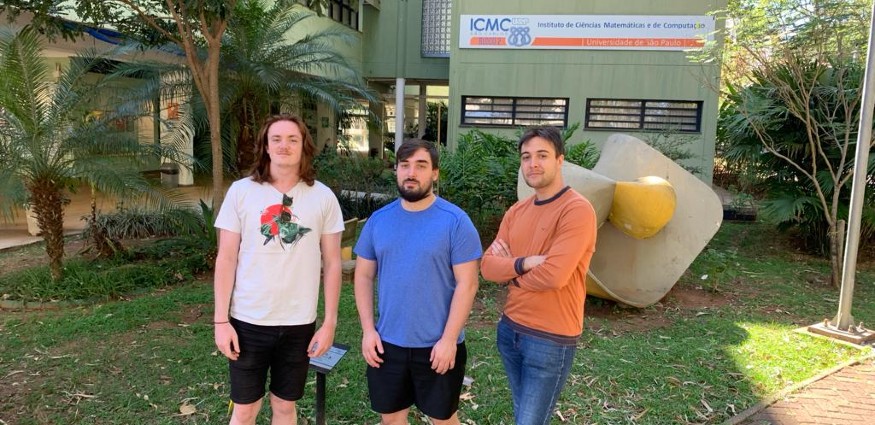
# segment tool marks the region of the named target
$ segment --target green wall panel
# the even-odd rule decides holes
[[[422,14],[422,1],[382,0],[380,10],[368,5],[364,6],[363,41],[363,72],[366,78],[379,79],[393,79],[397,77],[412,79],[437,80],[447,81],[449,71],[449,58],[427,58],[421,56]],[[400,65],[398,60],[399,52],[401,56]],[[399,16],[403,16],[404,20],[399,20]],[[399,24],[403,26],[399,32]]]

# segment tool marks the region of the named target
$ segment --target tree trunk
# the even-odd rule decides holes
[[[54,281],[60,281],[63,276],[64,238],[63,233],[63,223],[64,207],[68,201],[64,196],[60,188],[50,181],[46,180],[37,180],[28,188],[31,195],[30,205],[36,219],[46,245],[46,252],[49,259],[50,272]]]
[[[251,100],[245,97],[234,107],[237,112],[237,120],[239,127],[237,132],[236,145],[236,164],[237,172],[242,176],[246,174],[254,164],[254,150],[256,134],[252,134],[257,130],[256,118],[263,115]]]
[[[212,158],[212,187],[213,197],[212,206],[217,215],[224,198],[223,169],[223,156],[221,136],[221,110],[219,96],[219,60],[221,43],[217,42],[209,43],[206,73],[206,79],[208,83],[208,93],[205,97],[210,128],[210,134]]]
[[[830,261],[831,269],[830,282],[832,286],[838,288],[841,284],[841,276],[843,265],[843,251],[845,228],[845,220],[837,220],[835,225],[830,228],[829,233]]]

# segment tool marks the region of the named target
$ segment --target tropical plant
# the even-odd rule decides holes
[[[701,175],[703,171],[701,167],[689,164],[687,161],[699,157],[689,150],[687,146],[692,144],[697,140],[696,136],[685,134],[670,130],[644,134],[643,138],[646,143],[676,163],[690,173]]]
[[[853,154],[856,147],[862,93],[863,57],[872,0],[734,0],[729,3],[728,16],[734,23],[724,51],[706,51],[702,58],[722,58],[725,83],[717,135],[718,169],[723,176],[735,174],[728,181],[742,184],[741,190],[756,193],[744,184],[756,185],[766,192],[762,213],[785,226],[801,227],[804,239],[828,253],[832,271],[832,284],[839,285],[843,248],[844,220],[848,196],[848,182],[854,172]],[[863,141],[871,147],[873,141]]]
[[[437,142],[442,145],[446,145],[447,139],[448,112],[446,103],[442,101],[438,102],[428,102],[427,107],[426,128],[423,137],[423,139]]]
[[[593,168],[597,162],[601,152],[598,149],[591,141],[588,140],[581,143],[574,144],[566,147],[565,160],[573,164],[589,169]]]
[[[72,39],[81,28],[58,19],[59,12],[72,11],[85,22],[101,26],[109,25],[117,29],[127,37],[135,39],[147,45],[160,46],[171,42],[184,52],[187,66],[204,105],[209,124],[212,159],[213,203],[219,206],[224,196],[221,132],[221,114],[219,92],[219,65],[223,35],[234,12],[237,0],[214,0],[175,2],[171,1],[133,0],[95,1],[91,0],[8,0],[0,4],[0,11],[7,12],[11,20],[23,10],[32,12],[31,25],[50,35],[59,34]]]
[[[253,162],[254,142],[263,119],[273,113],[291,110],[303,111],[309,105],[322,104],[339,113],[360,105],[361,100],[371,101],[376,100],[355,69],[338,50],[338,46],[349,44],[355,36],[348,28],[333,25],[314,31],[305,30],[318,18],[315,13],[292,1],[243,0],[238,3],[223,38],[220,79],[222,160],[225,172],[237,178],[246,173]],[[154,77],[151,83],[140,90],[137,98],[144,101],[160,93],[161,98],[177,99],[181,102],[177,119],[165,121],[168,131],[162,133],[163,143],[174,145],[186,140],[194,140],[198,163],[214,163],[212,149],[202,149],[206,146],[198,136],[210,130],[208,109],[201,98],[192,94],[192,74],[189,67],[179,64],[138,61],[125,64],[117,70],[122,75],[149,75]]]
[[[16,34],[3,34],[0,38],[0,149],[3,159],[0,163],[0,210],[8,212],[25,203],[35,217],[44,238],[53,278],[61,279],[64,250],[63,233],[64,206],[67,202],[65,191],[85,182],[104,193],[123,197],[133,193],[148,195],[154,193],[139,171],[143,165],[163,154],[154,145],[141,145],[133,132],[115,130],[117,124],[129,118],[112,112],[96,115],[89,109],[98,105],[113,112],[112,100],[106,98],[113,79],[88,72],[106,63],[100,55],[88,54],[74,58],[54,82],[51,78],[48,65],[43,58],[39,33],[32,29],[26,29]]]
[[[273,111],[277,111],[301,104],[303,99],[324,105],[338,113],[358,106],[360,100],[376,101],[375,97],[365,85],[359,73],[337,48],[353,43],[355,36],[351,29],[338,25],[330,25],[321,29],[304,33],[302,29],[308,27],[318,19],[315,13],[292,1],[242,0],[237,6],[223,41],[221,75],[223,121],[229,124],[229,152],[236,157],[231,162],[237,174],[245,172],[252,163],[254,142],[262,120]]]
[[[517,145],[519,138],[525,129],[520,128],[516,138],[488,133],[475,129],[460,135],[455,151],[441,147],[440,156],[440,165],[439,194],[459,206],[468,213],[480,233],[481,239],[487,243],[492,241],[504,212],[517,200],[517,182],[520,163]],[[570,142],[580,125],[577,123],[562,130],[562,138],[566,145],[566,160],[586,168],[593,168],[599,156],[599,150],[588,140],[572,144]]]
[[[390,169],[385,168],[384,161],[378,158],[363,157],[355,153],[341,155],[334,149],[325,149],[316,157],[314,165],[320,181],[330,187],[338,198],[345,219],[369,217],[371,213],[394,199],[396,192],[394,177]]]
[[[571,141],[575,133],[580,127],[580,123],[577,122],[566,128],[562,129],[562,136],[565,146],[565,160],[571,163],[591,170],[596,164],[600,156],[600,150],[592,141],[588,139],[575,143]],[[523,135],[520,132],[519,136]]]
[[[745,87],[728,86],[727,102],[720,108],[719,133],[722,154],[727,163],[753,171],[753,185],[766,194],[762,206],[762,214],[785,228],[797,227],[809,247],[829,255],[833,273],[832,283],[838,285],[841,266],[842,239],[850,192],[848,183],[854,172],[853,154],[857,141],[863,68],[859,62],[841,57],[822,62],[788,53],[771,59],[773,63],[752,73],[753,84]],[[863,240],[875,234],[875,203],[870,189],[861,233]],[[870,158],[868,174],[875,172],[875,159]]]
[[[475,129],[459,136],[456,149],[452,151],[442,146],[440,153],[440,167],[439,194],[457,205],[467,212],[477,228],[483,241],[491,241],[497,231],[498,225],[503,214],[517,199],[517,176],[519,168],[519,157],[516,146],[516,141],[506,136],[491,134]]]

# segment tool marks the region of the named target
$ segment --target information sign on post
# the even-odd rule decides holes
[[[316,425],[325,425],[326,377],[349,350],[349,346],[344,344],[335,343],[326,353],[319,357],[310,359],[310,368],[316,372],[317,381],[316,394]]]

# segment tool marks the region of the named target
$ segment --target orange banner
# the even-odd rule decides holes
[[[507,44],[505,37],[484,37],[471,37],[470,42],[471,45],[480,45],[503,46]]]

